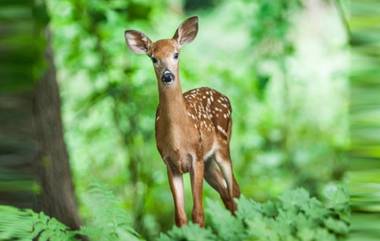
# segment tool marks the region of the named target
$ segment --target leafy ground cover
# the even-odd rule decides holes
[[[166,233],[161,233],[156,240],[161,241],[222,241],[261,240],[265,241],[288,240],[310,241],[315,240],[331,241],[340,240],[348,234],[350,225],[349,220],[350,215],[348,194],[343,188],[335,186],[328,186],[324,192],[323,202],[311,196],[303,189],[298,189],[286,192],[277,199],[261,203],[242,196],[238,201],[238,210],[235,216],[231,215],[227,210],[218,203],[208,200],[206,207],[208,226],[204,229],[192,223],[182,228],[174,227]],[[49,217],[42,213],[36,213],[30,210],[23,210],[8,206],[0,206],[2,217],[0,221],[0,240],[34,240],[67,241],[79,240],[79,236],[87,236],[90,240],[113,241],[126,240],[131,241],[144,239],[132,229],[129,222],[130,217],[120,206],[115,197],[111,192],[100,186],[93,186],[89,192],[89,205],[93,204],[91,220],[78,231],[69,230],[66,226],[54,219]]]

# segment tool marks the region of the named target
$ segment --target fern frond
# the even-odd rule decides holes
[[[206,200],[206,207],[207,205],[206,213],[210,218],[210,222],[212,229],[218,236],[218,240],[222,241],[226,241],[243,240],[244,228],[243,223],[231,215],[231,214],[226,208],[219,205],[214,205],[215,201],[210,200]]]
[[[217,241],[264,240],[272,241],[277,240],[319,240],[336,241],[346,236],[349,231],[349,215],[348,194],[344,189],[336,186],[331,186],[326,189],[324,203],[312,197],[304,189],[299,189],[285,193],[278,200],[261,203],[242,197],[237,201],[238,209],[236,216],[232,216],[225,208],[215,202],[207,201],[207,212],[211,227],[204,229],[193,223],[181,228],[175,227],[166,233],[159,236],[158,241]],[[92,205],[91,213],[93,220],[89,225],[83,227],[78,231],[71,231],[66,226],[55,219],[49,217],[42,213],[36,213],[30,210],[23,210],[7,206],[0,206],[0,240],[6,240],[29,241],[35,239],[42,241],[75,241],[78,234],[86,236],[92,241],[141,241],[140,237],[128,224],[129,216],[120,206],[115,196],[101,185],[94,185],[88,193],[87,202]]]
[[[32,240],[36,238],[41,241],[49,240],[54,241],[74,241],[75,232],[69,230],[66,226],[55,219],[49,217],[42,213],[36,213],[31,210],[27,209],[24,210],[9,206],[0,205],[0,240],[9,240],[28,241]]]
[[[77,241],[76,236],[79,235],[87,236],[92,241],[141,241],[139,234],[134,231],[129,224],[130,219],[127,213],[120,206],[115,196],[107,189],[99,184],[92,186],[87,194],[86,202],[92,207],[91,212],[92,221],[86,226],[82,226],[79,231],[68,230],[69,228],[54,218],[49,217],[42,213],[36,213],[29,209],[24,210],[9,206],[0,206],[0,240],[30,241],[35,239],[41,241]]]
[[[160,238],[159,236],[158,241],[174,241],[178,240],[195,241],[215,241],[219,240],[212,232],[212,231],[208,229],[200,228],[197,224],[189,223],[189,224],[185,226],[180,228],[176,227],[174,227],[169,231],[165,234],[161,233]]]
[[[131,227],[130,222],[131,219],[127,212],[121,206],[119,201],[109,189],[98,183],[92,184],[85,196],[85,201],[89,207],[91,207],[90,213],[91,217],[91,221],[84,227],[80,229],[79,233],[83,235],[88,236],[90,240],[113,241],[125,240],[130,241],[141,241],[140,235]]]

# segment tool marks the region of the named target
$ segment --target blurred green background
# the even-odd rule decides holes
[[[236,174],[244,195],[260,201],[275,197],[284,191],[301,185],[317,196],[327,184],[341,181],[346,168],[342,157],[349,143],[348,120],[348,70],[349,62],[347,33],[335,4],[323,1],[204,1],[140,0],[118,1],[48,1],[50,10],[56,62],[63,103],[63,113],[66,140],[74,173],[76,190],[81,201],[85,199],[85,190],[95,181],[107,184],[123,201],[124,207],[133,214],[133,223],[137,231],[149,237],[155,236],[159,231],[168,229],[173,223],[173,206],[165,169],[156,149],[154,137],[154,124],[155,110],[158,103],[156,81],[150,58],[134,55],[126,46],[123,34],[125,29],[137,29],[147,34],[153,41],[171,37],[177,27],[187,16],[197,15],[201,18],[199,34],[193,43],[182,50],[180,64],[184,90],[204,86],[213,87],[230,97],[233,109],[232,157]],[[220,203],[220,198],[209,186],[205,185],[206,197]],[[190,186],[186,177],[187,208],[191,209]],[[83,202],[81,206],[82,216],[86,217],[89,207]]]
[[[90,218],[91,207],[87,191],[93,183],[102,183],[112,190],[122,202],[123,207],[131,216],[133,227],[147,239],[155,238],[159,232],[168,230],[173,224],[173,203],[166,175],[166,168],[156,149],[154,134],[154,117],[158,102],[156,82],[150,58],[134,55],[126,46],[123,33],[127,29],[141,30],[153,40],[171,37],[180,23],[188,16],[196,15],[200,17],[199,33],[195,41],[182,50],[180,60],[180,73],[183,90],[204,86],[212,87],[228,96],[233,104],[232,158],[235,172],[243,195],[261,201],[271,199],[294,187],[303,187],[319,198],[323,190],[334,184],[348,184],[352,199],[353,220],[351,240],[375,240],[379,237],[380,185],[380,119],[379,50],[380,3],[374,0],[356,1],[324,0],[133,0],[47,0],[47,10],[61,99],[65,141],[68,149],[74,184],[83,223]],[[221,202],[216,192],[205,184],[205,197],[217,202]],[[187,210],[192,207],[189,180],[185,178]]]

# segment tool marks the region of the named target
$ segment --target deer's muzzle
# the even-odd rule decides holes
[[[174,82],[175,77],[174,74],[172,74],[169,70],[165,70],[162,75],[161,79],[164,84],[169,84],[173,82]]]

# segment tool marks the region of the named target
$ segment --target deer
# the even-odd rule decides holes
[[[203,200],[203,178],[214,189],[218,192],[226,208],[234,215],[237,208],[234,200],[240,196],[240,189],[233,172],[229,146],[231,138],[232,120],[231,116],[232,110],[229,98],[212,88],[204,87],[198,88],[182,93],[179,69],[180,49],[194,40],[198,32],[198,17],[194,16],[187,19],[179,25],[173,37],[169,39],[163,39],[153,42],[142,32],[135,30],[126,30],[124,34],[127,45],[134,53],[147,55],[152,60],[157,81],[159,103],[156,111],[155,130],[156,146],[161,157],[166,166],[170,189],[173,197],[175,212],[175,224],[179,227],[187,224],[187,218],[184,203],[185,199],[184,194],[183,174],[190,173],[191,189],[193,201],[192,216],[192,221],[201,227],[205,226]]]

